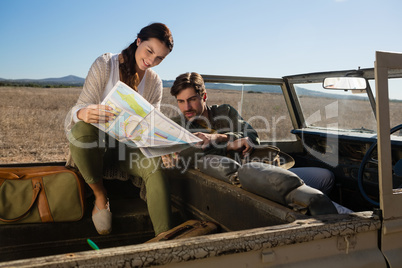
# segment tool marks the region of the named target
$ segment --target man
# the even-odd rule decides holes
[[[227,104],[219,105],[207,106],[206,102],[207,98],[207,94],[203,79],[200,74],[192,72],[183,74],[177,77],[171,89],[171,94],[176,97],[178,106],[182,114],[172,119],[177,123],[191,132],[203,141],[196,145],[202,149],[204,154],[233,155],[238,152],[242,157],[248,156],[254,146],[259,144],[259,140],[257,132],[243,119],[233,107]]]
[[[239,162],[236,156],[236,152],[242,157],[247,157],[251,152],[254,147],[260,144],[257,132],[246,122],[243,119],[234,108],[227,104],[219,105],[207,106],[206,102],[207,98],[207,94],[202,76],[197,73],[193,72],[179,75],[175,81],[171,88],[171,93],[174,97],[175,95],[181,114],[177,117],[171,119],[203,140],[198,144],[198,148],[191,148],[183,151],[178,155],[191,159],[193,163],[206,154],[213,154],[226,156],[230,156]],[[313,167],[290,168],[290,170],[299,176],[307,185],[320,190],[324,193],[329,195],[334,183],[334,174],[330,171],[326,169]],[[162,159],[166,167],[172,167],[174,161],[171,156],[163,156]]]
[[[180,110],[182,114],[171,119],[191,132],[202,140],[198,145],[202,151],[197,151],[192,148],[180,152],[180,156],[193,157],[196,162],[197,154],[201,157],[206,154],[229,155],[233,157],[236,153],[240,153],[242,157],[247,157],[251,152],[254,147],[260,144],[257,132],[246,122],[243,119],[234,108],[226,104],[220,105],[206,106],[207,95],[203,79],[198,73],[193,72],[183,74],[178,76],[171,88],[171,95],[175,96]],[[297,175],[308,185],[319,190],[328,195],[332,189],[334,183],[335,177],[331,171],[327,169],[316,167],[301,167],[288,169]],[[334,202],[333,202],[339,213],[351,213],[352,211]],[[163,156],[162,158],[166,167],[172,166],[173,160],[170,156]]]

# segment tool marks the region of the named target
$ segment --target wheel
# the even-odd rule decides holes
[[[378,160],[375,159],[371,157],[372,154],[374,150],[377,146],[377,142],[376,140],[367,151],[364,157],[363,158],[359,168],[358,177],[358,182],[359,190],[364,198],[369,202],[375,206],[379,206],[379,202],[377,202],[373,200],[368,196],[364,190],[363,185],[363,176],[365,169],[366,166],[368,162],[373,163],[378,165]],[[390,134],[391,135],[395,132],[401,129],[402,129],[402,124],[399,125],[391,129]]]

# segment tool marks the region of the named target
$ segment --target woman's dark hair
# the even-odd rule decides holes
[[[124,62],[119,64],[120,71],[122,76],[122,81],[127,84],[131,86],[135,86],[135,83],[132,79],[136,78],[136,74],[135,63],[136,65],[135,53],[137,49],[137,39],[138,37],[142,41],[149,40],[151,38],[155,38],[159,40],[172,52],[173,46],[173,39],[172,34],[169,28],[165,24],[161,23],[153,23],[141,29],[141,31],[137,35],[137,37],[133,43],[132,43],[125,49],[121,53],[123,57]]]
[[[189,72],[180,75],[177,77],[172,86],[170,91],[171,95],[176,97],[181,91],[185,89],[190,87],[195,89],[196,93],[203,97],[206,92],[204,81],[201,75],[195,72],[191,72],[190,74]]]

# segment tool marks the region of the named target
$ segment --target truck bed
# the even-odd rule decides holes
[[[87,198],[88,203],[87,212],[81,221],[69,223],[6,225],[0,225],[0,267],[16,266],[31,267],[49,267],[55,265],[82,266],[144,267],[158,265],[169,267],[179,267],[189,265],[193,267],[219,267],[222,263],[233,262],[233,267],[240,267],[247,260],[259,268],[271,263],[291,264],[311,260],[313,256],[339,259],[337,263],[362,261],[380,266],[384,264],[384,259],[378,248],[377,233],[381,226],[381,220],[371,211],[354,213],[349,215],[325,215],[313,217],[292,210],[284,206],[202,173],[197,170],[192,169],[184,173],[174,170],[169,173],[172,189],[173,211],[176,225],[188,219],[198,219],[215,221],[223,228],[221,233],[191,238],[145,244],[142,243],[153,237],[152,228],[145,202],[139,199],[138,190],[127,182],[111,181],[107,183],[113,215],[113,232],[106,236],[98,236],[91,220],[92,196]],[[87,237],[91,239],[102,249],[98,251],[92,250],[86,242]],[[322,260],[313,264],[322,264]]]

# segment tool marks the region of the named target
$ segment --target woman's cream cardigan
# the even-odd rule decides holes
[[[113,54],[109,53],[105,53],[96,59],[89,71],[84,84],[83,89],[79,97],[77,102],[67,115],[65,121],[65,131],[67,135],[75,123],[74,116],[79,109],[84,108],[91,104],[100,104],[102,101],[102,96],[108,82],[111,71],[111,61]],[[143,96],[146,100],[152,104],[155,108],[159,110],[162,97],[163,89],[162,82],[158,75],[151,69],[148,69],[144,77],[145,81]],[[106,171],[105,179],[111,179],[115,178],[117,179],[126,180],[130,178],[127,174],[119,170],[112,170]],[[141,197],[145,198],[145,190],[142,184],[142,181],[137,178],[132,182],[141,189]],[[76,167],[69,151],[67,158],[66,164],[67,166]]]

